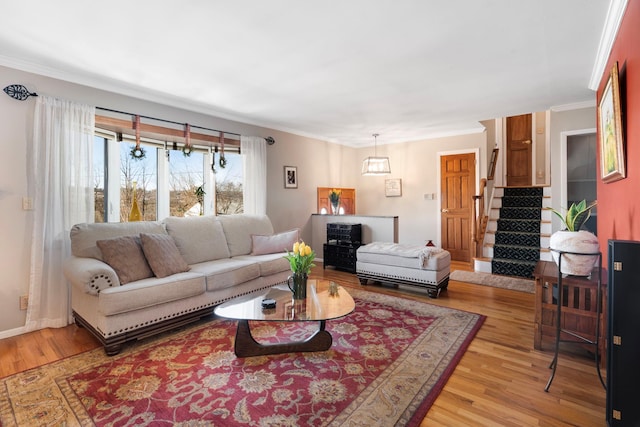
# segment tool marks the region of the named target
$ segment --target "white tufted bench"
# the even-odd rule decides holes
[[[381,282],[386,282],[396,285],[409,285],[426,289],[430,297],[437,298],[441,290],[446,289],[448,285],[451,257],[449,252],[440,248],[416,245],[381,242],[374,242],[361,246],[357,249],[356,273],[362,285],[366,285],[369,280]]]

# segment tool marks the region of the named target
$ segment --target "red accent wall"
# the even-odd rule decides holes
[[[629,1],[597,93],[598,104],[614,62],[618,62],[620,79],[624,137],[626,154],[626,178],[606,185],[599,179],[597,185],[597,226],[600,248],[603,253],[603,266],[607,263],[608,239],[633,240],[640,240],[640,1]],[[600,165],[600,150],[598,149],[598,165]],[[598,127],[598,145],[601,131]]]

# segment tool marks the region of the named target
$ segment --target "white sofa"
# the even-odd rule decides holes
[[[75,225],[70,232],[72,256],[65,262],[64,273],[71,286],[71,304],[76,323],[87,328],[101,341],[108,355],[117,354],[125,342],[158,333],[210,315],[214,306],[228,299],[285,282],[290,274],[289,263],[284,257],[285,252],[298,238],[298,230],[275,234],[269,218],[265,216],[230,215],[181,218],[171,216],[160,222],[101,223]]]

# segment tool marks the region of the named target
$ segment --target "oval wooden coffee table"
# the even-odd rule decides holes
[[[326,351],[332,346],[332,337],[325,329],[326,321],[342,317],[351,313],[355,308],[355,302],[349,293],[341,286],[332,281],[309,279],[307,287],[307,298],[303,300],[292,300],[292,293],[286,285],[278,285],[269,289],[237,297],[218,306],[213,310],[216,316],[238,320],[234,350],[237,357],[244,357],[295,352]],[[315,321],[319,322],[319,329],[310,337],[303,341],[272,344],[263,344],[256,341],[251,334],[249,321],[306,322]],[[262,309],[262,302],[266,299],[272,299],[276,301],[276,308]]]

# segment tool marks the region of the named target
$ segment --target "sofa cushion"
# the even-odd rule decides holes
[[[149,264],[155,275],[160,278],[174,274],[188,271],[190,268],[182,257],[171,236],[160,234],[150,234],[142,233],[140,236],[144,253]]]
[[[260,271],[258,263],[251,259],[222,259],[196,264],[191,266],[191,271],[203,274],[206,278],[206,287],[207,291],[213,291],[230,287],[244,283],[256,278],[260,277]]]
[[[178,248],[184,259],[188,264],[192,264],[229,257],[230,256],[222,226],[215,216],[211,215],[206,216],[186,217],[169,217],[164,220],[168,234],[172,236]]]
[[[123,236],[115,238],[103,240],[99,240],[95,243],[101,251],[103,260],[114,269],[120,281],[120,285],[155,276],[149,265],[145,257],[141,244],[141,240],[139,236]]]
[[[299,229],[295,229],[288,231],[271,235],[252,235],[252,248],[251,255],[260,255],[278,253],[284,253],[288,250],[291,251],[295,242],[299,241]]]
[[[107,316],[133,311],[194,296],[200,295],[205,292],[205,278],[200,274],[189,272],[184,272],[171,277],[146,279],[123,286],[105,289],[100,294],[98,308],[101,313]]]
[[[240,259],[254,262],[258,264],[260,272],[260,276],[265,277],[285,271],[290,271],[290,264],[288,260],[284,258],[284,254],[267,254],[263,255],[247,255],[235,257],[234,259]]]
[[[91,257],[99,260],[103,260],[101,252],[96,243],[99,240],[104,240],[116,237],[131,235],[138,235],[141,233],[166,234],[166,229],[162,223],[153,221],[141,221],[139,222],[111,223],[84,223],[74,225],[70,231],[71,249],[73,255],[79,257]]]
[[[217,217],[222,225],[227,242],[230,254],[232,257],[240,255],[247,255],[251,253],[252,245],[251,235],[272,235],[274,232],[270,219],[265,215],[258,215],[239,214],[235,215],[222,215]]]

